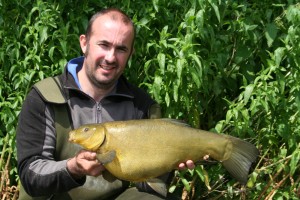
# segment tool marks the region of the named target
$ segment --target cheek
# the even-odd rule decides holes
[[[86,57],[88,55],[91,62],[97,62],[95,63],[99,62],[99,60],[103,59],[105,56],[105,52],[102,52],[104,51],[98,48],[90,48],[86,50],[86,55],[85,53]]]
[[[129,56],[127,55],[120,55],[118,58],[118,63],[120,66],[120,67],[124,68],[126,65],[129,59]]]

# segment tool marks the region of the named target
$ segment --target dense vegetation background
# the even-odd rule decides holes
[[[0,0],[0,140],[1,156],[0,160],[1,180],[0,185],[1,199],[9,199],[16,198],[18,191],[18,179],[16,168],[15,136],[17,120],[24,98],[32,85],[39,80],[61,72],[68,60],[81,55],[78,38],[84,31],[89,18],[94,12],[107,7],[117,7],[122,9],[132,17],[136,25],[137,35],[135,47],[137,51],[129,63],[126,73],[128,78],[134,83],[146,89],[162,106],[165,117],[182,119],[195,127],[220,133],[228,134],[242,138],[255,144],[260,149],[260,156],[245,188],[232,179],[220,165],[199,166],[194,170],[177,174],[169,191],[181,194],[183,199],[231,198],[236,199],[296,199],[300,197],[300,180],[299,171],[300,150],[299,145],[300,135],[300,4],[295,0],[243,0],[153,0],[149,1],[127,0],[120,1],[78,0]]]

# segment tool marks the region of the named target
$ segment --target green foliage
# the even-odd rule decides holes
[[[253,143],[259,148],[261,155],[245,187],[234,181],[220,165],[198,166],[193,170],[177,173],[170,191],[181,194],[184,189],[183,196],[196,199],[219,198],[244,199],[295,199],[299,198],[300,124],[299,116],[300,102],[300,4],[295,1],[269,0],[264,1],[202,0],[176,1],[159,0],[145,1],[127,0],[97,1],[51,0],[47,1],[11,0],[0,0],[0,7],[0,115],[1,179],[0,188],[3,196],[12,197],[17,185],[15,137],[18,116],[24,99],[32,84],[43,78],[61,73],[68,60],[81,55],[78,39],[80,34],[84,33],[89,17],[95,12],[106,7],[119,7],[132,16],[137,32],[134,55],[128,64],[126,75],[131,81],[147,90],[161,105],[165,116],[184,120],[195,127],[220,133],[230,134],[247,140]]]

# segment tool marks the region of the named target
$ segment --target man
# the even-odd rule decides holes
[[[133,24],[128,16],[118,9],[107,9],[97,13],[91,18],[85,35],[80,35],[80,44],[84,57],[75,58],[69,61],[63,74],[59,76],[59,80],[63,96],[66,101],[62,105],[67,108],[72,128],[77,128],[81,125],[89,123],[100,123],[108,121],[137,119],[148,118],[158,112],[157,117],[159,117],[159,111],[156,102],[140,89],[129,84],[122,75],[128,60],[132,54],[135,34]],[[101,176],[105,168],[97,159],[95,153],[81,149],[77,146],[69,143],[63,133],[57,129],[56,121],[59,116],[55,116],[57,105],[46,98],[38,87],[33,87],[25,101],[19,119],[17,134],[18,171],[22,185],[19,199],[34,199],[29,196],[41,199],[126,199],[128,195],[137,199],[161,199],[160,197],[134,189],[128,189],[128,183],[117,179],[109,181]],[[193,161],[180,164],[179,168],[193,167]],[[143,190],[154,192],[148,187],[139,187]],[[62,135],[64,139],[59,140]],[[142,186],[146,184],[136,184]]]

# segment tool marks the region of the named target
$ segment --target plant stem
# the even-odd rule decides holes
[[[6,168],[5,170],[6,167],[4,167],[4,170],[2,165],[4,158],[4,157],[6,150],[7,143],[9,136],[9,134],[7,134],[4,140],[4,142],[1,155],[0,162],[1,177],[0,188],[0,192],[4,191],[3,190],[3,187],[5,179],[6,174],[5,172]],[[6,161],[9,162],[10,158]]]

